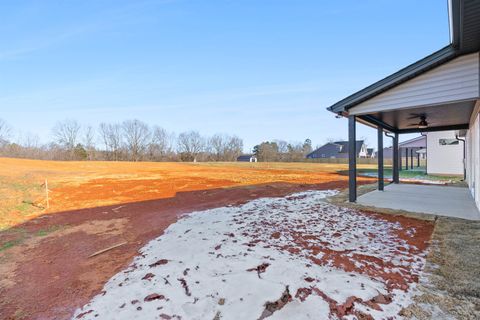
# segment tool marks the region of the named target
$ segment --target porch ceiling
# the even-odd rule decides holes
[[[453,129],[464,129],[468,128],[468,124],[475,105],[475,100],[432,106],[422,106],[405,109],[398,109],[390,111],[369,113],[371,114],[358,115],[359,120],[367,124],[375,126],[379,125],[390,131],[401,133],[427,131],[439,131],[448,130],[447,126]],[[420,129],[415,124],[419,122],[419,118],[413,118],[413,115],[425,114],[428,125],[428,129]]]

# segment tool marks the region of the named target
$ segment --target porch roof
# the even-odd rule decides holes
[[[449,8],[451,43],[447,46],[420,60],[373,84],[351,95],[329,107],[329,111],[339,114],[346,115],[355,107],[392,89],[424,74],[457,58],[480,50],[480,0],[449,0]],[[410,128],[410,114],[424,114],[434,106],[435,110],[436,122],[435,126],[423,131],[438,131],[454,129],[464,129],[468,128],[469,117],[474,107],[478,94],[470,99],[461,98],[457,100],[451,98],[441,102],[431,103],[427,105],[409,106],[405,108],[397,108],[388,112],[367,112],[358,116],[358,120],[368,125],[381,127],[388,131],[402,133],[419,132],[418,128]],[[463,111],[458,112],[459,108]]]

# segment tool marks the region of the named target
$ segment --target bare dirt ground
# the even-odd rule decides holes
[[[324,202],[335,190],[301,192],[278,198],[260,198],[240,206],[232,206],[194,212],[171,225],[164,235],[149,242],[140,252],[128,268],[118,273],[103,287],[102,292],[81,309],[77,309],[75,317],[79,319],[190,319],[194,320],[213,319],[354,319],[382,319],[395,318],[402,309],[409,305],[425,263],[426,250],[433,226],[431,222],[400,217],[386,216],[347,209]]]
[[[0,230],[11,227],[43,214],[85,208],[173,197],[179,192],[203,190],[273,183],[314,184],[334,181],[345,182],[349,177],[337,175],[337,170],[345,170],[346,165],[338,164],[292,163],[162,163],[143,162],[139,163],[125,162],[104,162],[46,161],[19,159],[0,158]],[[51,191],[49,203],[50,207],[46,209],[45,180],[48,180],[48,186]],[[363,181],[372,180],[364,177]]]
[[[0,284],[0,295],[2,299],[0,307],[0,319],[68,319],[76,308],[88,302],[90,298],[99,293],[105,282],[112,276],[128,265],[139,249],[150,240],[158,236],[183,213],[229,205],[235,205],[260,196],[282,196],[298,191],[344,187],[344,183],[328,182],[323,184],[311,185],[302,185],[282,184],[199,191],[182,192],[171,198],[65,212],[48,215],[28,221],[14,228],[3,232],[1,242],[14,237],[20,232],[27,235],[22,243],[1,252],[0,273],[2,277]],[[92,258],[88,258],[91,253],[125,241],[127,244]],[[44,230],[55,230],[45,235],[38,235]]]
[[[208,164],[148,163],[74,162],[60,162],[8,159],[0,159],[1,199],[0,266],[0,319],[68,319],[76,308],[88,302],[90,298],[99,293],[104,283],[112,276],[127,265],[147,241],[162,234],[164,229],[177,220],[180,214],[229,205],[235,205],[263,196],[282,196],[300,191],[345,188],[347,179],[336,174],[340,165],[298,164]],[[43,184],[46,177],[49,182],[51,207],[46,211]],[[92,253],[122,242],[127,244],[89,259]],[[365,183],[372,180],[364,178]]]

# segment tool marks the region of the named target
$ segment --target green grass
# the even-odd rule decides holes
[[[41,237],[45,236],[49,234],[58,230],[66,228],[67,226],[58,225],[55,225],[51,226],[46,229],[37,231],[35,235]]]
[[[23,242],[23,239],[16,239],[14,240],[8,241],[0,245],[0,252],[1,252],[15,246],[16,245],[21,244],[19,243]]]
[[[16,238],[12,240],[7,241],[1,244],[0,245],[0,252],[11,248],[22,243],[29,238],[33,236],[38,237],[43,237],[48,235],[56,231],[64,229],[70,226],[68,225],[52,225],[45,229],[42,229],[30,234],[24,229],[22,228],[9,229],[1,232],[3,233],[16,234]]]
[[[428,175],[425,170],[425,168],[420,167],[416,168],[407,170],[401,170],[399,173],[401,180],[402,178],[419,179],[437,181],[459,181],[463,178],[456,176],[446,176]],[[358,169],[357,171],[359,175],[376,176],[377,172],[377,169]],[[392,168],[384,168],[384,177],[392,177]]]

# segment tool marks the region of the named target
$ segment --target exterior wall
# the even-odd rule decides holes
[[[456,131],[443,131],[441,132],[431,132],[427,133],[427,173],[437,175],[463,175],[464,170],[463,157],[463,142],[459,141],[453,145],[440,145],[440,139],[455,139]]]
[[[469,187],[474,198],[478,208],[480,209],[480,140],[480,117],[479,113],[480,109],[480,101],[477,101],[476,107],[473,113],[470,123],[470,127],[467,133],[466,137],[467,151],[466,158],[467,180]]]
[[[479,62],[480,54],[477,52],[457,58],[423,74],[366,101],[350,109],[349,112],[352,115],[391,110],[405,109],[422,106],[428,106],[471,99],[476,99],[480,97]]]

